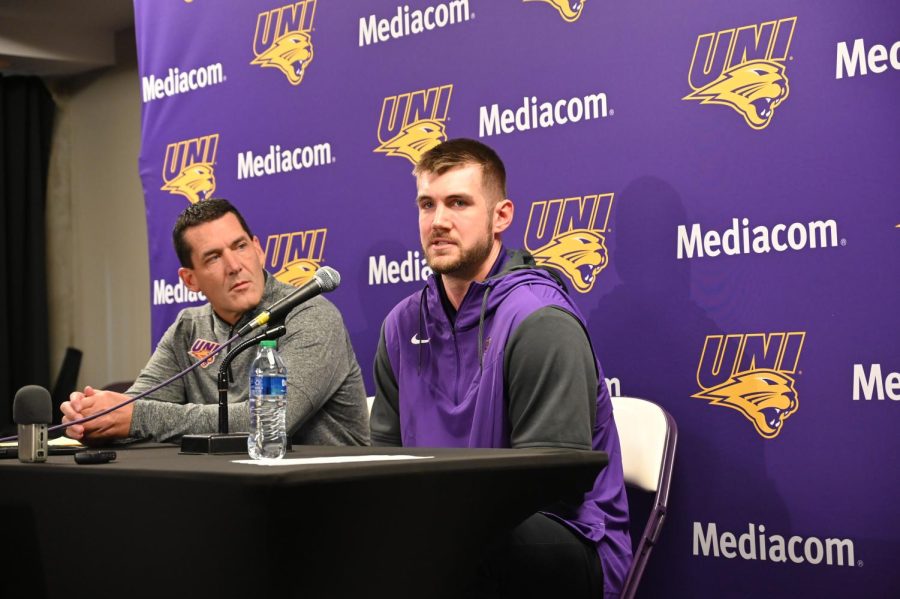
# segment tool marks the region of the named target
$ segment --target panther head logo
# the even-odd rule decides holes
[[[167,182],[161,189],[170,193],[183,195],[193,204],[211,197],[216,188],[215,178],[212,163],[197,162],[184,167],[178,175]]]
[[[298,259],[284,265],[284,266],[279,272],[274,275],[277,280],[295,286],[300,286],[312,279],[319,267],[316,261],[308,259]]]
[[[416,165],[424,153],[447,139],[444,123],[430,119],[422,119],[410,124],[390,140],[380,145],[375,151],[386,153],[390,156],[404,156]]]
[[[568,22],[574,22],[580,17],[584,6],[584,0],[525,0],[526,2],[533,1],[541,1],[551,5],[556,9],[564,20]]]
[[[752,422],[760,435],[770,439],[776,437],[782,430],[784,421],[798,410],[798,401],[793,380],[778,371],[760,369],[736,374],[726,382],[693,395],[692,397],[708,400],[715,405],[722,405],[739,411]]]
[[[608,265],[608,254],[603,236],[596,231],[588,229],[574,229],[556,236],[547,244],[533,252],[535,262],[539,265],[551,266],[565,273],[579,292],[584,293],[590,291],[596,281],[596,276]]]
[[[307,32],[302,31],[288,32],[279,38],[264,52],[255,57],[251,64],[281,69],[292,85],[299,85],[304,77],[306,67],[311,63],[314,54],[310,36]]]
[[[756,60],[746,62],[727,70],[710,84],[689,94],[684,99],[700,100],[704,104],[710,103],[727,105],[742,114],[748,125],[757,130],[765,128],[770,122],[775,108],[785,100],[789,93],[789,84],[782,65],[767,61]]]

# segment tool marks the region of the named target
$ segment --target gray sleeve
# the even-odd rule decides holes
[[[358,396],[345,398],[357,407],[364,406],[364,392],[358,365],[339,310],[330,302],[322,298],[317,298],[306,303],[289,317],[286,324],[290,332],[278,342],[278,350],[284,361],[288,372],[288,386],[286,422],[288,431],[294,432],[301,427],[331,399],[335,396],[348,380],[359,380],[353,391],[358,391]],[[234,430],[247,430],[249,426],[249,417],[246,405],[242,405],[240,417],[235,419],[243,428]],[[362,431],[366,429],[362,421]]]
[[[376,391],[370,419],[371,438],[373,445],[384,446],[398,446],[402,445],[400,430],[399,413],[399,389],[387,353],[383,326],[381,333],[374,363],[374,376]]]
[[[150,439],[161,442],[172,441],[186,434],[210,433],[218,431],[218,411],[217,398],[210,404],[189,402],[188,395],[203,393],[195,387],[190,388],[187,379],[193,375],[189,374],[154,392],[149,396],[135,402],[129,436],[133,439]],[[133,397],[148,390],[179,373],[192,364],[187,359],[181,360],[178,356],[186,353],[176,351],[176,339],[180,318],[165,333],[147,364],[126,394]],[[241,429],[236,421],[249,419],[246,408],[246,402],[228,405],[230,431],[246,430],[246,425]],[[222,349],[219,360],[228,350]]]
[[[585,330],[576,318],[560,308],[546,307],[534,312],[520,324],[510,337],[505,350],[504,361],[511,430],[511,447],[558,447],[589,450],[592,446],[592,429],[596,414],[598,376],[592,349]]]
[[[185,380],[182,378],[154,392],[150,397],[134,402],[134,406],[129,437],[135,439],[151,438],[158,441],[167,440],[178,434],[184,434],[185,430],[179,426],[179,421],[187,410],[192,411],[191,420],[195,420],[203,405],[181,405],[186,403]],[[174,336],[180,319],[176,319],[176,323],[171,326],[162,337],[150,359],[126,394],[133,397],[150,389],[180,372],[187,364],[181,364],[177,358],[174,349]],[[214,419],[210,432],[214,431],[218,421]]]

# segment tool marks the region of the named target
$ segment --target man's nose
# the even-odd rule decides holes
[[[230,251],[226,251],[223,255],[223,259],[228,273],[233,273],[237,272],[241,270],[242,265],[237,256],[234,252]]]
[[[435,208],[434,215],[432,222],[432,228],[441,228],[445,229],[448,228],[449,222],[449,214],[446,213],[446,208],[442,204],[438,204]]]

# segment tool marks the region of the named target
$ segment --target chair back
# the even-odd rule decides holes
[[[67,401],[69,396],[76,388],[82,360],[83,352],[77,348],[71,347],[67,347],[62,364],[56,378],[51,394],[53,406],[53,424],[57,424],[61,423],[62,415],[60,407],[63,402]]]
[[[134,383],[134,381],[115,381],[117,382],[112,382],[104,386],[102,390],[110,391],[118,393],[123,393],[129,389]]]
[[[622,599],[631,599],[635,594],[651,551],[657,540],[666,514],[677,440],[677,427],[673,418],[659,405],[647,400],[633,397],[612,397],[615,421],[620,441],[625,483],[630,486],[654,495],[651,511],[634,554],[634,559],[621,594]]]

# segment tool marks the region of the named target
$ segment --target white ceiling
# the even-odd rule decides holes
[[[71,75],[115,64],[115,37],[117,32],[133,28],[133,0],[0,0],[0,71],[4,74],[21,74],[45,76]]]

